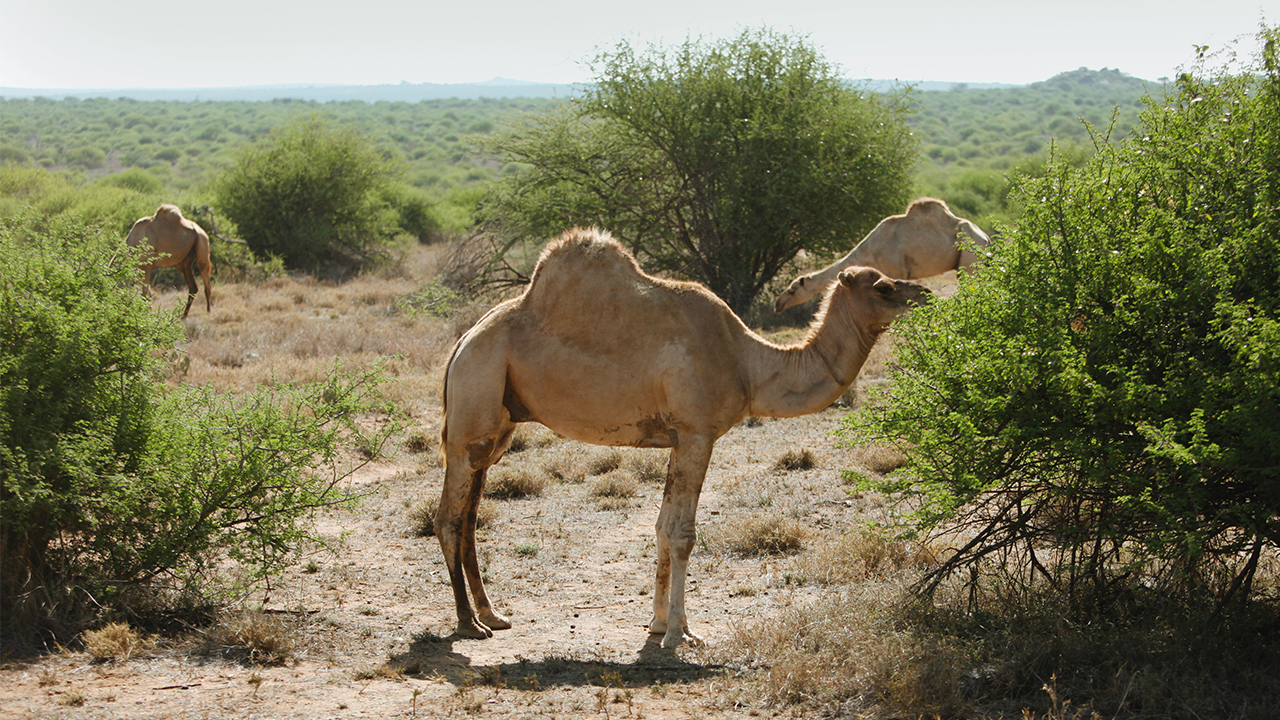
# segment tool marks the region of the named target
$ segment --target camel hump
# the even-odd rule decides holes
[[[168,220],[176,219],[180,220],[183,216],[179,207],[172,204],[160,204],[153,218],[157,220],[170,219]]]
[[[948,216],[953,215],[946,203],[942,200],[930,197],[922,197],[914,200],[910,203],[905,214],[910,215],[916,214],[921,215],[944,215]]]
[[[632,254],[605,230],[574,228],[564,233],[545,247],[535,268],[527,294],[528,301],[536,308],[557,305],[569,298],[594,298],[604,300],[618,294],[632,292],[647,279]]]
[[[641,322],[656,309],[659,282],[642,272],[632,254],[603,230],[575,228],[566,232],[548,244],[540,258],[521,303],[524,309],[533,313],[543,331],[567,337],[597,332],[600,324]]]
[[[563,274],[568,276],[597,275],[638,276],[642,273],[633,255],[606,231],[595,228],[574,228],[565,232],[546,246],[541,254],[532,279],[534,285]]]

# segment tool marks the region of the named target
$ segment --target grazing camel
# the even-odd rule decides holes
[[[484,589],[477,558],[474,527],[487,469],[503,456],[518,422],[539,422],[563,436],[591,444],[671,449],[664,495],[656,525],[658,562],[650,633],[661,634],[664,648],[699,639],[689,632],[684,603],[686,568],[695,539],[696,507],[715,441],[746,416],[790,417],[818,411],[830,405],[852,383],[878,336],[906,309],[929,294],[921,285],[891,279],[869,267],[843,272],[804,342],[789,347],[778,346],[750,331],[726,304],[701,285],[655,278],[641,271],[632,255],[603,230],[572,229],[545,247],[524,294],[496,306],[457,342],[445,372],[442,447],[446,475],[434,529],[440,541],[455,596],[459,637],[483,638],[512,625],[495,611]],[[466,583],[476,603],[474,612],[468,599]]]
[[[990,243],[989,237],[972,222],[954,215],[943,201],[932,198],[920,198],[911,202],[905,214],[891,216],[883,220],[846,256],[825,268],[797,278],[775,301],[775,311],[780,313],[821,293],[833,282],[840,271],[848,267],[863,265],[873,267],[891,277],[909,279],[928,277],[968,266],[980,260],[972,251],[958,247],[962,239],[967,239],[980,248]]]
[[[144,255],[141,267],[144,273],[144,292],[149,292],[154,270],[175,265],[180,269],[188,288],[188,299],[182,316],[185,320],[198,290],[193,270],[193,263],[203,278],[207,310],[211,311],[210,273],[212,269],[209,237],[199,225],[183,217],[179,208],[175,205],[161,204],[153,216],[143,217],[134,223],[125,242],[132,247],[137,247],[146,242],[153,248]]]

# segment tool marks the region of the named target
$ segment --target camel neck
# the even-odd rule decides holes
[[[870,352],[878,332],[865,330],[846,320],[828,320],[803,343],[784,348],[761,340],[754,346],[749,364],[751,397],[749,414],[757,416],[790,417],[816,412],[830,405],[852,384]]]

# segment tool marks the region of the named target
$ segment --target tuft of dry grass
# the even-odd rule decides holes
[[[533,449],[549,447],[557,441],[556,435],[542,426],[526,423],[518,425],[512,436],[507,453],[518,453]]]
[[[431,432],[425,429],[420,428],[409,431],[405,436],[404,445],[409,452],[416,454],[421,454],[435,451],[439,444],[439,438],[438,433]]]
[[[761,667],[754,680],[763,696],[774,702],[815,706],[840,715],[882,717],[962,717],[968,708],[962,679],[968,653],[961,644],[941,639],[923,639],[892,629],[892,619],[900,616],[894,604],[906,587],[865,584],[806,606],[791,606],[775,619],[741,626],[714,652]]]
[[[780,472],[811,470],[817,465],[816,457],[812,451],[806,448],[788,450],[776,459],[773,465],[774,470]]]
[[[853,464],[879,474],[885,474],[904,466],[906,462],[906,456],[902,451],[894,447],[877,443],[855,446],[850,450],[849,458]]]
[[[601,476],[616,470],[622,466],[624,458],[623,452],[619,448],[609,447],[595,452],[586,459],[585,469],[588,476]]]
[[[640,489],[639,484],[632,474],[622,470],[612,470],[600,476],[593,482],[590,492],[591,496],[595,498],[599,507],[603,510],[613,510],[622,509],[633,505],[632,500],[640,495]]]
[[[733,520],[711,533],[713,541],[735,554],[751,556],[789,554],[800,551],[811,535],[809,528],[792,518],[775,514],[771,515],[754,515]]]
[[[411,509],[408,513],[411,532],[418,537],[429,537],[434,536],[434,523],[439,505],[439,497],[431,497]],[[483,530],[492,526],[499,520],[500,512],[493,502],[487,499],[481,499],[477,509],[477,530]]]
[[[500,500],[520,499],[542,495],[549,483],[547,475],[540,471],[524,466],[509,467],[505,466],[490,467],[484,491],[484,496]]]
[[[244,611],[223,617],[206,637],[205,652],[220,654],[226,657],[239,658],[256,665],[282,665],[292,656],[295,645],[293,628],[278,616],[262,612]]]
[[[937,552],[933,548],[914,542],[890,540],[870,532],[861,532],[846,536],[837,542],[824,545],[798,558],[795,563],[797,572],[810,581],[828,585],[856,583],[895,577],[905,572],[918,573],[936,566],[938,562]]]
[[[111,661],[122,662],[149,650],[154,646],[154,642],[141,636],[127,624],[119,623],[111,623],[101,628],[85,632],[82,637],[86,651],[94,661],[101,662]]]
[[[639,482],[649,484],[665,482],[669,457],[669,453],[652,450],[630,449],[625,455],[624,467]]]

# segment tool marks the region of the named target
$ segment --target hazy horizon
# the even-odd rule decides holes
[[[591,59],[625,41],[637,47],[677,45],[691,37],[722,39],[759,26],[806,37],[844,77],[903,81],[1026,84],[1081,67],[1115,69],[1148,81],[1170,76],[1194,60],[1196,45],[1220,51],[1242,36],[1253,35],[1265,19],[1260,0],[1220,0],[1209,6],[1189,0],[1158,0],[1031,3],[997,0],[979,6],[934,0],[922,0],[905,13],[886,4],[810,0],[782,5],[764,0],[741,0],[731,4],[704,0],[668,0],[606,8],[581,0],[560,0],[549,7],[505,0],[479,5],[372,0],[347,13],[324,12],[287,0],[227,0],[215,6],[157,0],[46,0],[38,3],[13,1],[0,4],[0,87],[43,89],[185,89],[301,85],[473,84],[499,77],[564,86],[592,79]]]

